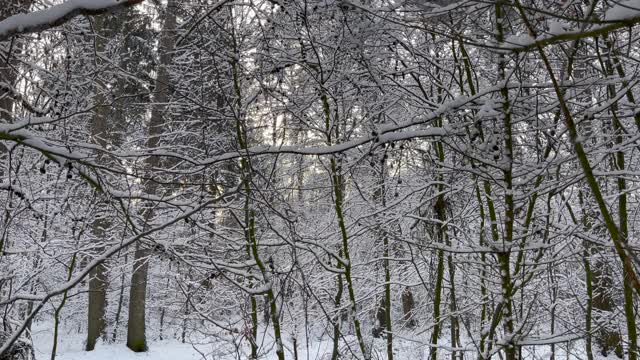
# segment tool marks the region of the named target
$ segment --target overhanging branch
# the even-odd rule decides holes
[[[7,40],[13,36],[19,34],[39,32],[45,30],[61,25],[75,17],[81,15],[97,15],[109,12],[114,11],[120,8],[127,7],[140,3],[145,0],[69,0],[61,4],[49,7],[49,8],[28,13],[23,13],[14,15],[0,21],[0,42]]]

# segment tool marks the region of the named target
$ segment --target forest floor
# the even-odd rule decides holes
[[[129,350],[122,341],[108,344],[99,344],[93,352],[84,351],[84,343],[85,335],[79,334],[73,330],[61,329],[58,342],[57,360],[204,360],[219,360],[244,359],[244,356],[230,355],[221,355],[222,348],[215,344],[201,345],[196,346],[176,340],[159,340],[151,341],[149,345],[149,351],[145,353],[135,353]],[[36,356],[36,360],[51,359],[51,351],[53,339],[53,331],[51,325],[39,323],[34,328],[33,337]],[[399,360],[413,360],[428,359],[428,351],[425,346],[416,346],[416,342],[395,338],[394,343],[394,359]],[[298,344],[298,358],[308,360],[324,360],[330,358],[331,348],[331,341],[327,339],[310,342],[308,356],[304,341]],[[567,347],[561,346],[557,347],[556,359],[580,360],[586,358],[579,344],[575,344],[567,351]],[[526,349],[523,354],[526,360],[550,359],[549,347],[538,347],[534,349]],[[374,351],[373,359],[378,360],[386,359],[385,339],[379,339],[373,345]],[[275,349],[270,350],[264,360],[276,359]],[[618,359],[613,356],[605,357],[596,356],[597,359]],[[442,352],[441,358],[450,358],[450,353]],[[286,354],[287,359],[293,359],[293,354],[288,350]],[[284,345],[287,350],[293,349],[290,342]],[[469,359],[475,358],[475,354],[469,354]]]
[[[138,360],[142,359],[153,360],[191,360],[202,359],[202,356],[189,344],[184,344],[178,341],[161,341],[155,342],[149,346],[149,351],[145,353],[134,353],[127,348],[124,343],[103,344],[99,344],[94,351],[88,352],[84,351],[84,341],[86,335],[73,333],[68,333],[63,331],[59,337],[57,351],[56,360]],[[36,360],[51,359],[51,352],[53,340],[53,331],[41,328],[33,332],[33,337],[35,349]]]

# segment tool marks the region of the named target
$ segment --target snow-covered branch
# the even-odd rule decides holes
[[[145,0],[69,0],[61,4],[29,13],[16,14],[0,21],[0,41],[4,41],[17,34],[39,32],[62,24],[79,15],[96,15],[137,4]]]

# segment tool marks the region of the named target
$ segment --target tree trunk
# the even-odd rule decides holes
[[[114,321],[114,326],[112,336],[112,341],[115,342],[117,338],[117,334],[120,322],[120,318],[123,305],[124,296],[125,280],[125,273],[123,272],[121,276],[121,281],[118,299],[118,303]],[[127,256],[125,255],[124,261],[127,262]]]
[[[149,264],[148,262],[149,250],[141,248],[138,244],[135,252],[134,269],[131,281],[129,306],[129,310],[127,340],[127,347],[136,352],[142,352],[147,351],[148,347],[146,341],[146,296],[148,269]]]
[[[106,301],[107,279],[106,269],[104,264],[100,264],[90,271],[89,288],[88,321],[87,337],[85,349],[86,351],[90,351],[94,350],[97,340],[105,335],[106,321],[105,317]]]
[[[88,325],[85,351],[93,351],[99,337],[105,337],[106,320],[105,316],[106,302],[106,292],[108,285],[108,278],[104,262],[100,264],[90,271],[88,305]],[[92,141],[101,148],[106,148],[112,140],[113,133],[112,129],[113,125],[107,115],[108,108],[104,106],[105,100],[102,90],[102,86],[94,86],[94,101],[95,111],[90,122]],[[98,202],[95,207],[95,218],[91,228],[91,232],[97,245],[96,253],[100,253],[104,246],[105,239],[110,222],[104,217],[103,210]],[[98,15],[95,19],[95,48],[98,53],[104,52],[108,31],[105,31],[105,22],[112,18]]]
[[[416,326],[415,320],[413,318],[413,314],[415,303],[412,291],[408,286],[402,293],[402,306],[404,318],[406,324],[410,329]]]
[[[163,133],[166,122],[164,118],[169,97],[170,76],[168,68],[172,60],[172,53],[175,46],[176,14],[176,0],[169,0],[167,5],[165,22],[161,33],[159,48],[160,58],[157,78],[155,86],[156,92],[154,99],[154,104],[147,133],[146,148],[151,150],[159,146],[160,137]],[[127,340],[127,347],[136,352],[142,352],[148,349],[145,332],[146,320],[146,293],[148,273],[148,259],[150,250],[143,248],[138,242],[134,256],[134,269],[131,282]],[[158,190],[158,184],[152,180],[148,180],[145,184],[145,192],[150,195],[155,195]],[[145,162],[148,169],[156,168],[159,164],[159,158],[150,155]],[[153,208],[146,208],[143,215],[145,222],[150,221],[153,217]]]

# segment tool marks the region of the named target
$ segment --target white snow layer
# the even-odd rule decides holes
[[[28,13],[17,14],[0,21],[0,38],[9,34],[23,31],[47,25],[51,25],[75,12],[83,10],[96,11],[102,10],[118,6],[124,5],[130,2],[126,0],[68,0],[63,3],[41,10]]]
[[[60,330],[56,360],[179,360],[229,360],[238,360],[238,354],[229,352],[229,346],[214,337],[207,339],[199,338],[199,342],[207,344],[194,345],[181,342],[175,339],[161,341],[157,340],[150,341],[148,353],[134,353],[125,346],[124,339],[108,344],[98,343],[94,351],[86,352],[83,347],[86,335],[77,333],[77,328],[72,329],[63,326]],[[426,341],[427,333],[423,334],[424,342],[417,338],[413,332],[403,333],[394,338],[394,360],[425,360],[429,358],[429,348]],[[304,337],[298,338],[298,359],[321,360],[330,358],[332,347],[332,340],[325,336],[321,338],[310,337],[308,351]],[[52,324],[48,322],[40,322],[35,324],[33,335],[36,359],[50,359],[53,335]],[[573,341],[561,341],[556,344],[556,357],[561,359],[580,360],[585,358],[583,341],[574,339]],[[549,346],[536,346],[534,342],[523,349],[523,358],[527,360],[548,359],[551,355]],[[258,332],[266,337],[258,342],[263,345],[260,350],[262,360],[277,360],[271,334],[262,330]],[[373,359],[386,360],[386,340],[381,338],[369,343],[372,347]],[[293,346],[290,336],[284,336],[285,357],[293,360]],[[438,351],[439,358],[449,358],[450,354],[446,342],[447,336],[442,335],[442,349]],[[477,354],[468,346],[465,352],[465,358],[475,358]],[[242,346],[240,358],[247,358],[249,347]],[[613,355],[607,358],[594,353],[596,360],[617,359]],[[344,351],[343,359],[352,359],[348,355],[349,351],[342,347],[340,351]],[[347,341],[355,342],[355,337],[346,334]]]

